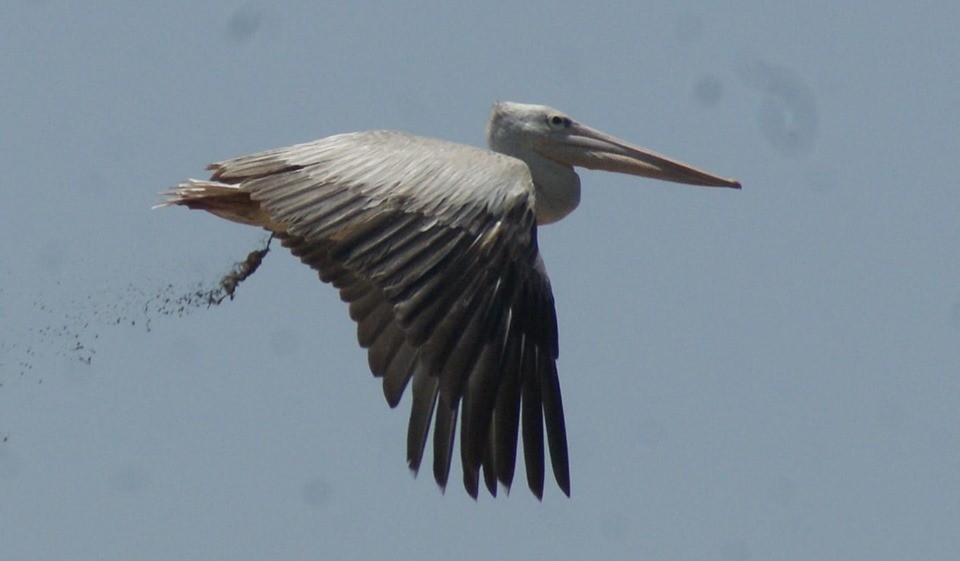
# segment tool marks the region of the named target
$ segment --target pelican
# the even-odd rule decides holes
[[[537,227],[561,220],[579,205],[581,188],[575,166],[700,186],[740,188],[739,181],[719,177],[597,131],[548,106],[501,102],[493,105],[486,130],[489,150],[386,130],[347,133],[210,164],[211,179],[180,182],[159,206],[180,205],[267,230],[304,263],[319,271],[320,280],[337,288],[357,326],[358,344],[367,350],[370,371],[380,379],[388,405],[395,407],[410,384],[412,401],[407,440],[407,462],[414,475],[419,471],[433,422],[433,474],[442,491],[448,483],[458,418],[460,422],[460,453],[465,490],[476,500],[481,470],[486,488],[496,497],[498,481],[509,491],[513,481],[520,433],[528,487],[541,500],[544,486],[544,431],[555,480],[565,496],[571,492],[565,423],[557,370],[558,332],[553,293],[537,243]]]

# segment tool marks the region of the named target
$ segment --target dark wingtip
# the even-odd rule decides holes
[[[543,481],[542,478],[539,482],[535,481],[528,480],[528,485],[531,491],[538,500],[538,501],[542,501],[543,497]]]
[[[478,500],[479,488],[479,475],[476,470],[464,469],[464,486],[469,495],[475,500]]]
[[[407,463],[409,468],[412,473],[414,478],[416,478],[419,472],[421,465],[421,457],[410,453],[408,449]]]
[[[485,485],[492,497],[497,497],[497,481],[495,477],[488,476],[485,470],[484,475],[484,479]]]
[[[558,470],[558,466],[554,466],[555,473],[555,477],[559,487],[566,496],[570,498],[571,490],[570,492],[571,486],[569,472],[565,463],[562,469]]]

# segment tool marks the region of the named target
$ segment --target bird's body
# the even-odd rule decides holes
[[[581,186],[573,164],[700,185],[739,187],[738,182],[716,177],[589,129],[550,107],[509,103],[496,103],[487,130],[490,150],[390,131],[348,133],[212,164],[211,180],[180,183],[165,203],[206,210],[230,220],[266,228],[305,263],[318,270],[322,280],[338,288],[358,326],[358,343],[368,350],[370,369],[381,378],[388,403],[395,407],[411,380],[413,399],[408,434],[408,464],[418,471],[433,419],[434,477],[445,488],[459,416],[464,485],[476,497],[481,467],[487,488],[495,495],[498,480],[509,488],[513,481],[518,435],[522,432],[528,485],[538,497],[542,496],[544,473],[544,426],[554,473],[561,489],[569,495],[569,472],[565,428],[557,370],[558,340],[553,294],[537,246],[537,226],[558,221],[578,206]]]

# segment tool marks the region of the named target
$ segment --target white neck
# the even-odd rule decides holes
[[[536,192],[535,211],[538,225],[548,224],[558,221],[566,216],[579,205],[581,193],[580,184],[580,178],[571,166],[559,163],[535,152],[523,158],[531,172]]]
[[[530,171],[536,191],[535,208],[537,223],[541,225],[555,222],[563,218],[575,209],[580,201],[580,180],[572,166],[560,163],[542,155],[531,146],[517,141],[517,135],[502,134],[501,129],[490,129],[488,133],[488,142],[492,150],[522,160]]]

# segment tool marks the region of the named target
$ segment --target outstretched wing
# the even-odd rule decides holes
[[[367,349],[371,371],[381,378],[388,403],[395,407],[412,379],[413,400],[408,433],[408,464],[416,472],[420,466],[433,418],[434,477],[442,488],[447,484],[458,416],[465,487],[476,498],[481,468],[489,491],[496,495],[496,480],[511,487],[521,426],[528,484],[537,497],[543,496],[545,424],[555,479],[569,496],[569,474],[564,420],[555,360],[558,356],[557,325],[552,292],[537,246],[533,183],[526,165],[513,158],[467,146],[388,131],[346,134],[212,164],[212,183],[233,186],[237,197],[250,199],[243,219],[271,229],[303,262],[318,270],[322,280],[336,286],[358,325],[359,344]]]

